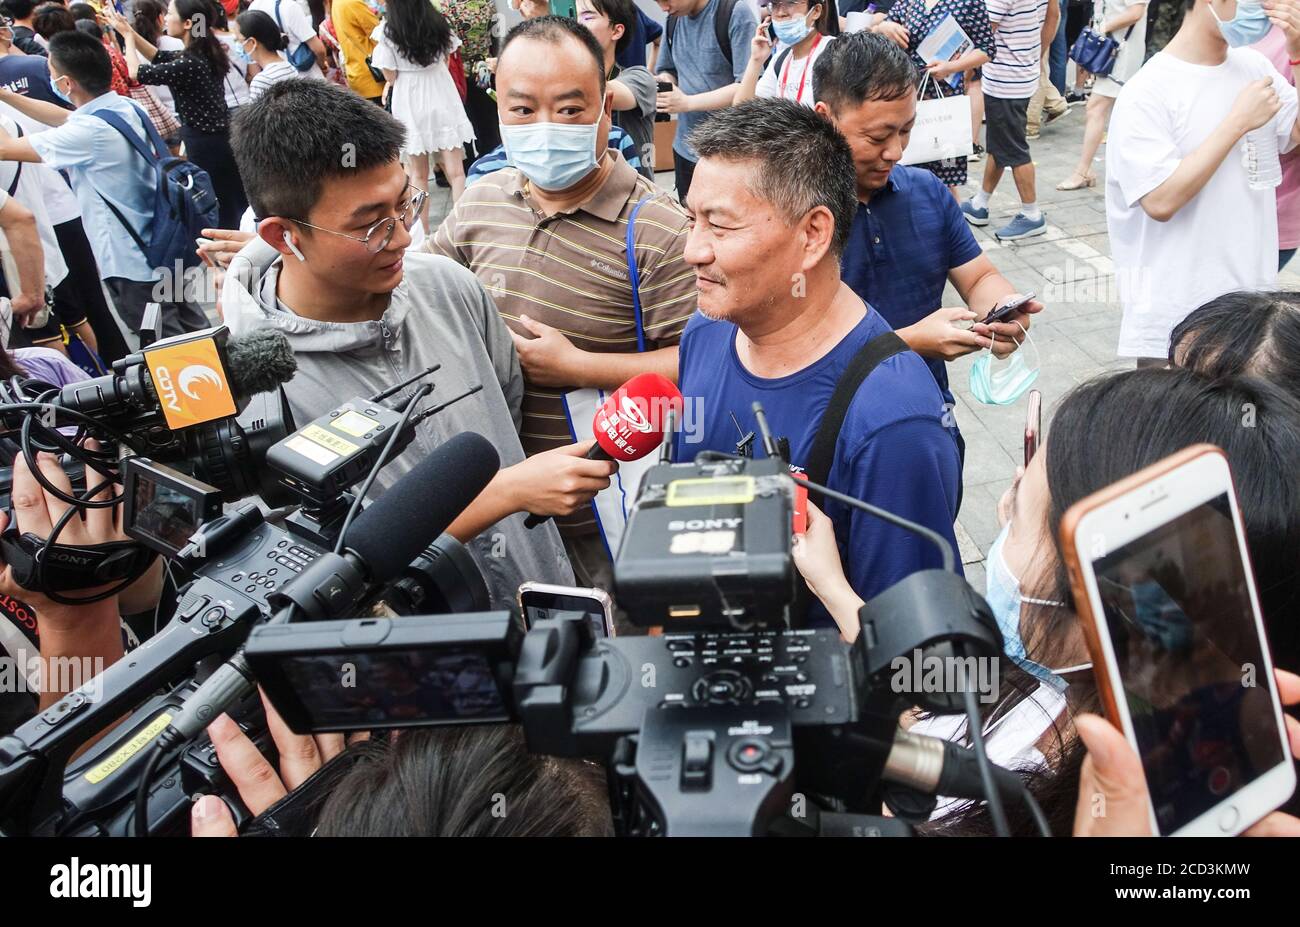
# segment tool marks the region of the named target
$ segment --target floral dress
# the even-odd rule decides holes
[[[995,43],[984,0],[939,0],[929,9],[924,0],[898,0],[890,10],[886,20],[904,25],[909,35],[909,52],[918,68],[924,68],[929,62],[923,61],[917,53],[917,49],[926,36],[950,14],[975,46],[993,59],[995,52]],[[925,163],[916,166],[932,170],[946,186],[965,185],[967,178],[967,159],[963,157]],[[920,79],[925,85],[924,100],[965,93],[964,77],[959,74],[937,83],[933,80]]]

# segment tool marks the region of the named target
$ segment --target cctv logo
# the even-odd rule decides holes
[[[51,868],[50,897],[71,899],[130,898],[134,907],[148,907],[151,902],[151,864],[80,864],[78,857],[72,857],[69,864],[58,864]]]
[[[151,374],[169,429],[175,430],[234,415],[237,411],[216,344],[210,338],[196,341],[145,350]]]
[[[199,383],[210,383],[219,391],[224,390],[224,384],[220,375],[209,366],[196,364],[188,366],[181,370],[178,379],[179,388],[185,395],[194,400],[202,398],[192,388]]]

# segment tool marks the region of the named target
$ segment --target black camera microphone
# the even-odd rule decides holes
[[[344,555],[323,554],[269,600],[279,608],[270,621],[277,624],[296,616],[316,621],[335,618],[356,605],[367,589],[399,577],[484,489],[500,467],[496,449],[480,434],[465,432],[450,438],[359,514],[344,538]],[[250,692],[251,676],[241,652],[212,674],[186,703],[170,726],[178,733],[169,740],[192,738],[226,707]]]

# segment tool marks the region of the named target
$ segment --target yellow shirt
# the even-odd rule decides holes
[[[345,61],[346,78],[351,89],[363,97],[372,98],[382,95],[383,84],[374,80],[365,61],[375,46],[370,36],[379,23],[379,19],[362,0],[334,0],[332,11],[332,20]]]

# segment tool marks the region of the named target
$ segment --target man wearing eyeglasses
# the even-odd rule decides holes
[[[374,395],[437,364],[441,367],[424,381],[436,385],[433,403],[449,400],[480,384],[482,389],[419,424],[412,445],[380,471],[372,495],[380,494],[449,437],[468,430],[484,435],[496,447],[503,469],[448,530],[468,546],[485,577],[494,608],[507,608],[525,579],[570,586],[574,579],[554,524],[526,530],[523,513],[564,515],[584,506],[608,483],[614,464],[584,459],[589,444],[570,445],[526,460],[518,435],[523,387],[517,354],[492,300],[473,274],[445,258],[407,249],[425,195],[412,186],[399,158],[405,131],[389,114],[349,92],[322,81],[298,79],[279,82],[239,110],[232,124],[232,145],[257,221],[257,235],[230,261],[220,299],[225,320],[235,333],[269,326],[285,333],[299,365],[285,390],[296,422],[307,423],[352,398]]]

